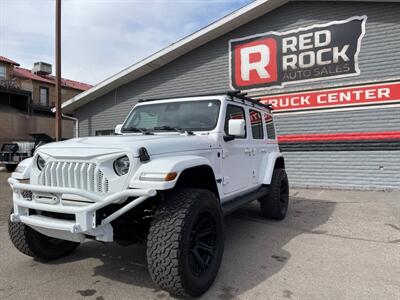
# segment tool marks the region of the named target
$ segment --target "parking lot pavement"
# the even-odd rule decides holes
[[[225,219],[226,237],[224,258],[216,281],[210,290],[201,298],[206,299],[379,299],[400,299],[400,192],[361,192],[310,190],[292,190],[290,208],[287,218],[281,222],[273,222],[260,217],[257,202],[247,205]],[[0,299],[166,299],[170,296],[152,283],[146,268],[145,248],[139,245],[126,247],[110,244],[101,244],[94,241],[83,243],[72,256],[50,263],[43,264],[17,252],[9,242],[6,224],[11,203],[11,193],[5,181],[9,174],[0,171]]]

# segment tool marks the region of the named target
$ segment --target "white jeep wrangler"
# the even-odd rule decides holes
[[[238,91],[233,91],[222,95],[187,97],[172,99],[140,101],[130,113],[123,125],[116,126],[116,136],[80,138],[43,145],[37,149],[33,157],[21,163],[8,181],[13,191],[13,210],[10,217],[9,235],[16,248],[24,254],[43,260],[55,259],[71,253],[85,238],[106,242],[116,242],[124,245],[139,241],[146,242],[148,268],[154,282],[174,295],[199,296],[207,290],[215,279],[222,259],[224,244],[223,216],[244,204],[258,199],[263,216],[278,220],[284,219],[288,207],[289,189],[284,160],[278,146],[270,107],[248,97]]]

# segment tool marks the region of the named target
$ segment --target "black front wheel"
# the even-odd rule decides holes
[[[195,297],[199,296],[209,289],[217,274],[222,258],[224,246],[223,217],[219,202],[215,195],[210,191],[199,189],[178,189],[167,194],[154,216],[148,237],[147,250],[148,268],[153,281],[163,289],[174,295]]]
[[[65,256],[73,252],[78,247],[79,243],[54,238],[46,236],[36,231],[30,227],[22,223],[17,223],[9,221],[8,228],[9,236],[12,243],[21,253],[38,259],[44,261],[53,260]]]

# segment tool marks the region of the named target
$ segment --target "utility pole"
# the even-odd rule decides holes
[[[55,43],[56,77],[56,99],[55,103],[56,103],[55,107],[56,111],[55,122],[56,122],[55,127],[55,131],[56,141],[60,141],[62,137],[62,124],[61,101],[61,0],[56,0],[56,24],[55,28],[56,30],[55,35],[55,39],[56,43]]]

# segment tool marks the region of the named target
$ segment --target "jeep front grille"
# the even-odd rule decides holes
[[[39,181],[41,184],[46,186],[75,188],[98,193],[109,193],[109,182],[96,163],[78,162],[59,162],[48,162],[40,174]]]

